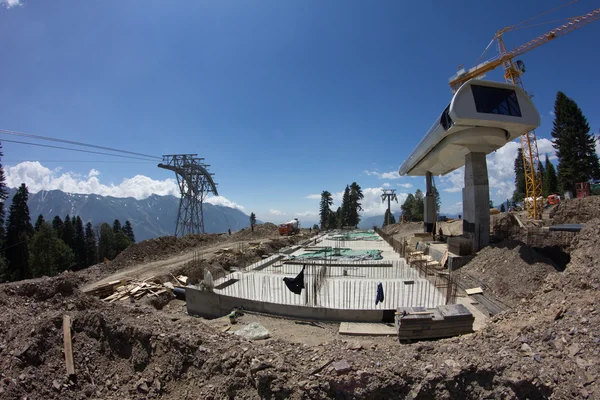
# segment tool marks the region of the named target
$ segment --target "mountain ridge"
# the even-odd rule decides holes
[[[179,203],[179,199],[172,195],[162,196],[154,194],[145,199],[139,200],[132,197],[121,198],[94,194],[77,194],[64,192],[60,190],[43,190],[36,193],[30,193],[28,203],[31,219],[33,224],[40,213],[48,223],[58,214],[62,219],[67,215],[79,215],[85,223],[90,222],[94,225],[105,222],[112,224],[115,219],[119,219],[123,224],[128,219],[133,226],[137,241],[174,234]],[[229,228],[233,231],[249,227],[249,216],[240,210],[233,208],[203,202],[205,233],[219,233],[226,232]],[[6,204],[6,213],[16,192],[16,188],[10,188]]]

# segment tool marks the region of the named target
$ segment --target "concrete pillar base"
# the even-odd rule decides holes
[[[472,240],[473,251],[478,251],[489,244],[490,230],[489,199],[489,187],[487,167],[486,154],[482,152],[473,152],[466,155],[463,196],[463,236]]]
[[[424,233],[433,233],[435,220],[435,197],[433,191],[433,180],[431,172],[426,172],[426,193],[424,201]]]

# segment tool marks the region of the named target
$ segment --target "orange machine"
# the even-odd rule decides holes
[[[291,235],[299,233],[300,229],[299,228],[299,222],[297,218],[295,218],[295,219],[289,222],[285,223],[279,225],[278,230],[280,235]]]
[[[552,205],[556,205],[560,203],[560,196],[555,194],[553,194],[548,196],[548,204]]]

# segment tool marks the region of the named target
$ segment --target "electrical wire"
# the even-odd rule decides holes
[[[107,147],[89,144],[81,142],[73,141],[62,139],[38,135],[8,130],[4,129],[0,129],[0,134],[12,135],[17,136],[30,138],[57,142],[75,145],[79,146],[88,147],[104,150],[123,153],[133,155],[145,157],[155,159],[162,160],[162,158],[160,157],[139,153]]]
[[[110,156],[132,159],[147,161],[151,161],[156,162],[153,160],[137,157],[127,156],[123,155],[92,151],[91,150],[77,149],[58,146],[48,145],[47,144],[35,143],[19,141],[6,139],[2,139],[0,142],[5,142],[21,144],[36,146],[50,148],[74,151],[86,153],[103,155]]]
[[[155,162],[154,160],[142,161],[123,161],[101,160],[41,160],[33,160],[2,160],[2,164],[6,165],[11,164],[18,164],[24,162],[29,162],[36,161],[42,163],[101,163],[122,164],[143,164],[147,162]]]

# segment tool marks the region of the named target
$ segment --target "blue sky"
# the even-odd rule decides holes
[[[472,66],[497,30],[562,4],[566,0],[485,2],[331,1],[84,1],[0,0],[0,128],[74,140],[149,154],[196,153],[205,158],[224,198],[214,202],[233,202],[263,219],[277,222],[297,216],[314,221],[319,201],[312,198],[323,190],[340,193],[348,182],[357,181],[366,191],[366,216],[384,212],[377,195],[385,184],[397,189],[401,195],[424,186],[422,178],[398,178],[393,174],[452,97],[447,82],[461,64]],[[4,159],[10,183],[26,181],[33,191],[43,188],[142,197],[152,192],[169,193],[174,190],[173,175],[151,163],[123,163],[114,158],[4,143]],[[553,102],[559,89],[575,100],[582,109],[595,133],[600,127],[597,41],[600,33],[598,21],[520,57],[528,68],[523,80],[543,118],[537,137],[550,138]],[[492,200],[499,202],[512,192],[512,165],[518,144],[512,143],[489,157]],[[436,181],[442,193],[442,212],[460,212],[462,175],[455,173]],[[540,19],[539,23],[579,15],[598,7],[596,2],[583,0]],[[506,34],[507,46],[515,47],[559,24],[551,24]],[[548,140],[540,142],[540,152],[552,151]],[[501,81],[503,75],[497,70],[486,77]]]

